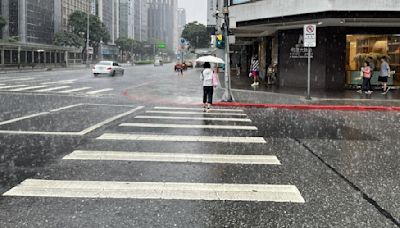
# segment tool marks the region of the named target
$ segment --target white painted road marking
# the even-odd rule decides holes
[[[69,109],[80,106],[81,106],[85,105],[81,103],[82,104],[77,104],[68,106],[55,109],[54,109],[49,112],[56,112]]]
[[[9,82],[18,81],[16,82],[21,81],[27,81],[35,79],[36,78],[30,77],[28,78],[23,78],[11,79],[1,80],[1,82]]]
[[[235,116],[241,116],[245,117],[247,116],[246,114],[236,113],[231,113],[213,112],[192,112],[174,111],[146,111],[146,113],[155,114],[163,114],[180,115],[210,115]]]
[[[159,110],[190,110],[197,111],[201,111],[204,109],[198,108],[193,108],[177,107],[154,107],[154,109]],[[211,112],[214,111],[231,112],[243,112],[243,110],[237,109],[216,109],[212,108],[211,111]]]
[[[216,118],[190,117],[179,117],[161,116],[136,116],[135,119],[158,119],[177,120],[195,120],[214,121],[222,121],[241,122],[251,122],[251,120],[250,119],[240,118]]]
[[[79,132],[48,132],[30,131],[26,131],[8,130],[0,130],[0,134],[8,134],[25,135],[42,135],[59,136],[81,136],[83,135]]]
[[[90,132],[107,124],[123,117],[131,114],[139,110],[144,108],[143,106],[139,106],[136,108],[132,109],[127,112],[120,114],[105,120],[105,121],[99,123],[84,130],[80,132],[83,136],[84,135]]]
[[[116,182],[94,181],[75,181],[47,180],[29,179],[3,194],[3,196],[38,197],[84,198],[127,199],[154,199],[177,200],[196,200],[219,201],[245,201],[278,202],[305,203],[305,201],[297,187],[292,185],[273,185],[251,184],[230,184],[208,183],[175,183],[169,182],[165,183],[159,182]]]
[[[80,87],[82,88],[73,89],[64,91],[60,91],[59,93],[67,93],[78,92],[91,89],[93,87]]]
[[[258,130],[257,127],[253,126],[247,126],[227,125],[195,125],[175,124],[168,124],[138,123],[123,123],[118,126],[125,127],[133,127],[154,128],[175,128],[196,129],[213,129],[234,130]]]
[[[71,84],[75,82],[76,80],[77,82],[77,79],[74,79],[70,80],[65,80],[53,82],[40,83],[43,85],[47,85],[58,84]]]
[[[33,92],[48,92],[58,90],[69,88],[71,87],[69,86],[58,86],[60,87],[55,87],[39,90]]]
[[[25,87],[28,85],[11,85],[9,86],[1,86],[0,89],[7,89],[16,88]]]
[[[177,142],[210,142],[233,143],[260,143],[265,144],[266,142],[263,137],[233,137],[211,136],[194,136],[172,135],[157,135],[135,134],[120,134],[106,133],[96,139],[101,140],[117,140],[140,141],[154,141]]]
[[[2,122],[0,122],[0,126],[3,125],[4,125],[17,122],[21,120],[29,119],[35,117],[49,114],[49,112],[41,112],[43,113],[39,113],[30,115],[17,118],[16,118]]]
[[[173,153],[160,153],[138,152],[109,151],[88,151],[78,150],[62,158],[65,160],[99,160],[122,161],[137,161],[160,162],[175,162],[184,163],[188,162],[195,163],[206,163],[229,164],[275,165],[280,165],[280,162],[276,156],[262,155],[234,155],[212,154],[195,154]]]
[[[29,90],[38,89],[48,87],[46,86],[30,86],[28,87],[20,88],[16,89],[8,90],[12,92],[17,92]]]
[[[85,94],[92,95],[98,94],[104,92],[112,91],[115,89],[110,88],[99,90],[88,92]]]

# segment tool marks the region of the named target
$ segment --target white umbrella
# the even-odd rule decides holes
[[[200,62],[204,63],[207,62],[211,63],[224,64],[224,60],[223,60],[220,58],[218,58],[214,56],[208,55],[210,56],[203,56],[197,59],[196,62]]]

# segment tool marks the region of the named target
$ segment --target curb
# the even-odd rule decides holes
[[[286,104],[257,104],[245,103],[231,102],[233,103],[225,102],[218,102],[213,104],[214,106],[229,107],[236,107],[259,108],[273,108],[278,109],[301,110],[325,110],[348,111],[385,111],[400,112],[400,106],[363,106],[341,105],[308,105],[302,104],[298,105]]]

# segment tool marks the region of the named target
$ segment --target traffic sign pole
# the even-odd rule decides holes
[[[310,89],[311,85],[311,47],[309,47],[308,50],[308,68],[307,85],[307,95],[306,99],[309,100],[311,100],[311,87]]]
[[[307,80],[307,94],[306,98],[307,100],[311,100],[311,53],[312,47],[316,47],[316,37],[317,39],[316,32],[316,25],[314,24],[309,24],[304,26],[303,34],[304,40],[304,47],[308,47],[308,57]]]

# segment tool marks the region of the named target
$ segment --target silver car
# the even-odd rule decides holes
[[[92,72],[95,77],[99,75],[100,74],[106,74],[111,76],[115,76],[117,74],[123,75],[124,73],[124,68],[121,67],[117,62],[111,61],[100,61],[100,62],[93,66]]]

